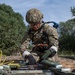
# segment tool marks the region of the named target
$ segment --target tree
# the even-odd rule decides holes
[[[60,27],[59,28],[60,30],[59,31],[60,35],[59,40],[59,45],[61,50],[63,50],[67,51],[65,50],[69,51],[69,50],[74,52],[75,48],[75,23],[74,19],[69,19],[68,21],[64,22],[60,22]]]
[[[23,17],[21,16],[22,15],[13,11],[12,7],[8,6],[4,4],[0,4],[0,48],[5,54],[8,53],[9,55],[13,53],[10,51],[17,51],[18,49],[18,47],[23,36],[25,32],[26,28],[26,27],[23,21]]]
[[[75,7],[71,7],[71,10],[72,16],[75,16]]]

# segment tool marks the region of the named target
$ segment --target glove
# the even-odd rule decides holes
[[[22,58],[24,58],[29,55],[30,55],[30,51],[29,53],[26,49],[26,52],[25,50],[22,56],[24,57]]]
[[[43,55],[41,59],[47,59],[49,57],[53,57],[57,52],[57,47],[53,46],[51,47],[50,48],[50,49],[46,51],[44,55]]]
[[[53,46],[50,48],[51,54],[50,53],[49,57],[53,57],[57,52],[57,47]]]
[[[26,62],[27,58],[29,62],[29,65],[33,65],[36,64],[36,60],[34,58],[30,53],[31,52],[25,51],[24,50],[23,57]]]

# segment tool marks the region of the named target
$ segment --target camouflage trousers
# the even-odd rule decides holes
[[[37,58],[37,62],[40,58],[41,60],[41,58],[44,54],[47,49],[48,48],[42,47],[36,46],[38,47],[33,47],[32,51],[31,52],[31,53],[36,60]]]
[[[33,48],[31,52],[31,53],[36,60],[37,62],[40,58],[41,60],[41,58],[45,53],[46,50],[48,50],[48,48],[38,47],[33,47]],[[55,56],[51,57],[49,56],[47,59],[49,60],[58,61],[58,55],[56,53]]]

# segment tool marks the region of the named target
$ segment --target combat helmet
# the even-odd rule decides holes
[[[40,22],[43,17],[43,14],[37,9],[33,8],[29,10],[26,14],[26,21],[29,23],[35,22],[33,23],[37,22]]]

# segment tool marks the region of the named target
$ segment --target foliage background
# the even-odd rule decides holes
[[[20,42],[25,32],[26,27],[23,21],[23,18],[20,13],[17,13],[13,11],[12,7],[8,6],[4,4],[0,4],[0,49],[2,50],[4,54],[9,55],[10,55],[14,52],[18,50],[18,46],[20,45]]]
[[[75,55],[75,7],[71,7],[71,11],[72,15],[74,18],[67,20],[69,21],[64,22],[60,22],[59,33],[60,35],[59,40],[59,44],[60,52],[64,52],[62,53],[67,52],[64,54],[68,53],[66,54],[71,54]]]

